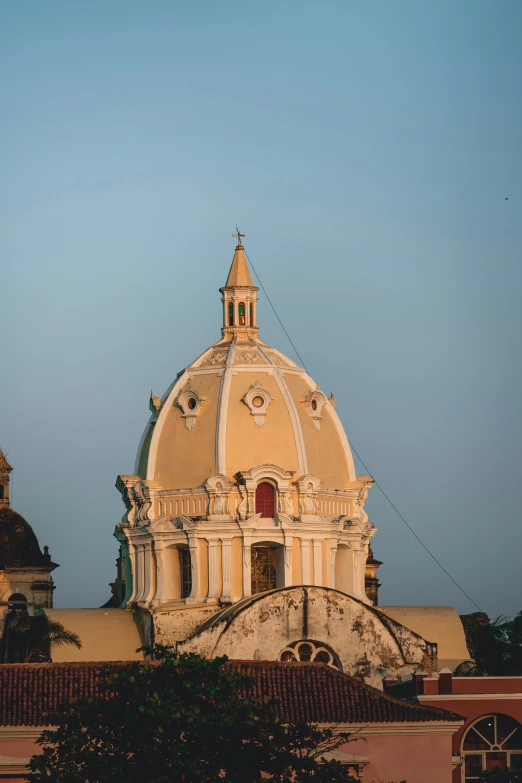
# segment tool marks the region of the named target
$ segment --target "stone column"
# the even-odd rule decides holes
[[[134,602],[138,602],[141,600],[144,590],[144,555],[143,546],[140,542],[135,545],[136,553],[136,592],[134,596]]]
[[[314,579],[313,583],[317,586],[322,586],[323,582],[322,575],[322,542],[319,540],[313,540],[313,553],[314,575]]]
[[[216,603],[218,598],[218,540],[208,540],[208,563],[209,585],[209,591],[207,599],[206,598],[207,603]]]
[[[146,592],[143,599],[147,605],[151,604],[156,591],[156,579],[157,571],[154,553],[153,542],[149,541],[146,546],[145,554],[148,574]]]
[[[200,571],[199,564],[199,555],[198,542],[197,537],[189,536],[189,546],[191,558],[192,580],[192,589],[190,595],[186,600],[186,604],[192,604],[200,602],[202,598],[199,585],[199,575]]]
[[[122,557],[122,562],[125,575],[125,594],[122,605],[124,609],[129,602],[133,591],[133,580],[132,565],[129,552],[130,549],[128,541],[122,543],[121,547]]]
[[[128,604],[134,603],[137,591],[138,578],[137,569],[137,557],[136,548],[133,542],[129,538],[128,542],[129,550],[129,558],[132,575],[131,591],[127,600]]]
[[[245,532],[243,535],[243,596],[246,597],[251,596],[251,535],[245,535]]]
[[[143,589],[141,593],[141,602],[146,602],[150,590],[151,582],[151,574],[150,551],[150,543],[148,542],[141,546],[142,552],[143,564],[142,568],[143,578]]]
[[[284,587],[291,586],[293,583],[292,563],[293,545],[293,537],[285,535],[284,544]]]
[[[362,542],[354,542],[352,545],[353,550],[354,580],[353,582],[354,588],[353,596],[366,603],[369,605],[370,601],[365,592],[365,573],[366,557],[367,557],[364,545]]]
[[[336,587],[335,572],[336,565],[337,545],[337,540],[330,540],[329,559],[329,564],[328,587],[334,588]]]
[[[301,549],[302,571],[302,585],[311,585],[312,583],[311,575],[310,570],[310,540],[306,539],[301,539]]]
[[[165,565],[163,555],[163,546],[161,541],[155,540],[153,542],[156,560],[156,581],[155,592],[152,601],[152,605],[157,605],[164,599],[165,589]]]
[[[232,543],[231,538],[227,540],[222,540],[222,600],[227,601],[232,601]]]

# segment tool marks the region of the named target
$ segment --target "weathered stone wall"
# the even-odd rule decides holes
[[[341,592],[328,588],[299,586],[284,588],[248,598],[224,610],[205,622],[177,647],[181,651],[192,651],[209,658],[225,654],[234,659],[255,660],[277,660],[285,646],[300,640],[313,640],[328,646],[337,656],[343,671],[380,688],[386,674],[408,674],[421,665],[428,672],[435,668],[437,659],[436,646],[373,608]],[[161,634],[166,635],[171,618],[154,614],[154,622],[161,620]]]
[[[168,609],[159,608],[152,610],[152,615],[142,610],[143,620],[143,627],[150,642],[171,646],[175,646],[178,643],[188,638],[199,626],[218,612],[220,608],[215,604],[211,605],[184,606]]]

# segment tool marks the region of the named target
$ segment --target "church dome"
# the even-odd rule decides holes
[[[293,482],[309,475],[316,477],[324,488],[343,491],[356,480],[354,464],[347,438],[336,411],[333,396],[327,397],[304,369],[259,338],[257,323],[257,289],[253,284],[243,247],[240,243],[236,249],[226,285],[222,288],[223,316],[222,338],[206,350],[177,377],[162,400],[151,394],[151,417],[139,448],[135,472],[141,479],[160,484],[163,490],[201,487],[211,475],[220,474],[232,482],[237,473],[261,465],[274,465],[293,475]]]
[[[51,565],[50,556],[42,554],[36,535],[27,521],[18,513],[9,507],[1,507],[0,512],[0,570],[9,567],[34,567]]]

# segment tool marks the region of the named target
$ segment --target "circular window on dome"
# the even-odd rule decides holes
[[[263,407],[265,401],[262,397],[258,395],[253,398],[252,403],[254,407],[259,408]]]
[[[303,640],[293,643],[284,648],[277,659],[284,662],[310,662],[323,663],[334,668],[342,670],[338,656],[328,646],[316,641],[306,640]]]
[[[193,397],[191,397],[188,399],[187,406],[190,410],[194,410],[195,409],[197,404],[197,400]]]

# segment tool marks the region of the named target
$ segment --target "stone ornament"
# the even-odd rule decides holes
[[[318,477],[312,474],[306,474],[299,481],[295,482],[297,486],[299,498],[299,507],[302,517],[308,518],[317,516],[319,512],[318,494],[322,484]]]
[[[182,416],[185,420],[185,427],[189,430],[194,426],[196,418],[201,412],[202,407],[209,401],[206,398],[200,397],[196,391],[192,389],[190,382],[188,382],[177,398],[174,404],[183,411]]]
[[[230,514],[230,493],[234,485],[229,481],[227,477],[221,474],[215,474],[208,479],[205,483],[205,487],[210,496],[209,513],[209,519],[228,517]]]
[[[326,397],[320,389],[319,385],[317,385],[315,390],[308,393],[306,397],[302,400],[302,404],[305,406],[317,429],[321,428],[322,411],[327,401]]]
[[[207,358],[207,363],[213,365],[218,364],[222,364],[225,360],[227,353],[219,351],[215,351]]]
[[[273,400],[271,394],[263,388],[261,383],[258,379],[255,384],[251,386],[247,393],[243,396],[242,401],[250,410],[251,414],[254,418],[254,421],[257,426],[263,426],[268,407]]]
[[[254,361],[257,357],[257,351],[247,351],[242,353],[238,352],[236,354],[236,362],[250,363]]]
[[[150,525],[150,514],[152,503],[148,489],[140,478],[135,476],[119,476],[117,480],[116,486],[122,495],[123,500],[126,507],[126,511],[121,523],[130,525],[132,527]]]

